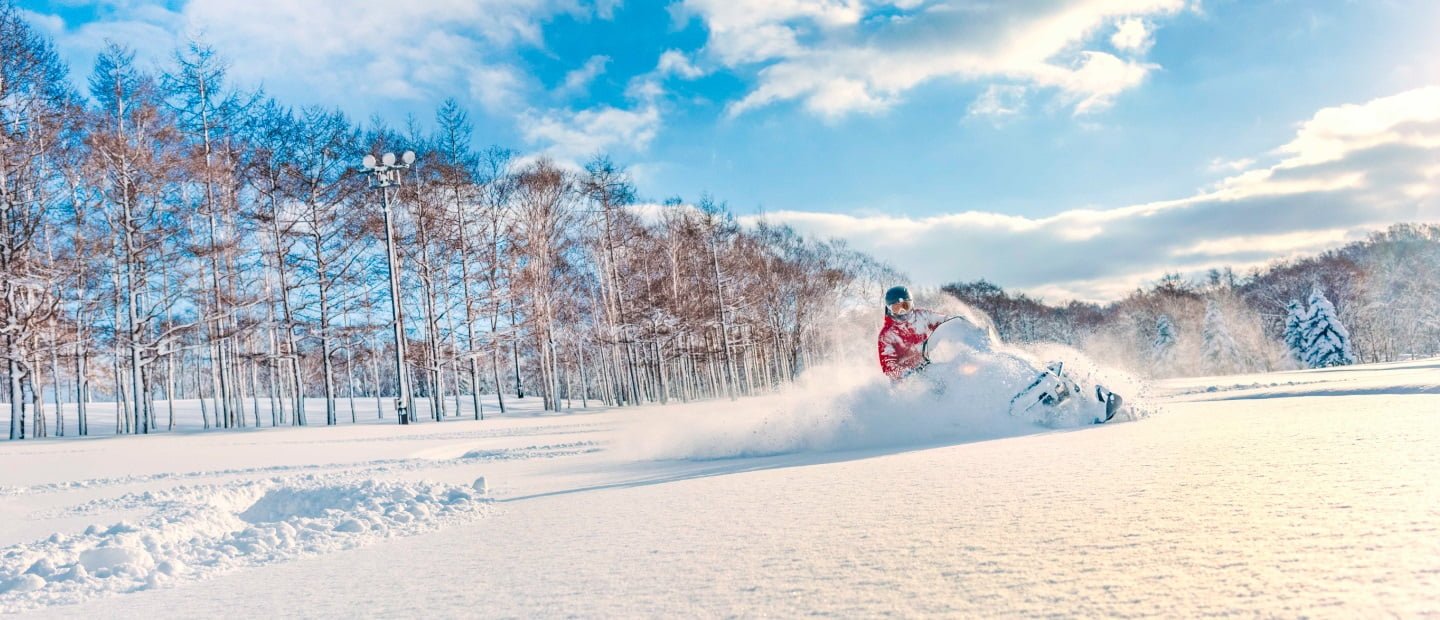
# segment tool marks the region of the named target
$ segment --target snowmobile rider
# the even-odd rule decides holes
[[[878,336],[878,346],[879,360],[882,371],[893,380],[898,382],[923,369],[928,364],[923,352],[922,345],[939,325],[949,318],[933,311],[915,308],[908,289],[903,286],[894,286],[885,292],[885,318],[884,325]]]

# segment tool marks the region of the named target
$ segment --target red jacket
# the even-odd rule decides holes
[[[921,345],[947,317],[934,312],[916,308],[902,317],[896,317],[887,313],[883,327],[878,336],[878,350],[881,369],[888,376],[895,380],[900,380],[910,371],[921,365],[924,361]]]

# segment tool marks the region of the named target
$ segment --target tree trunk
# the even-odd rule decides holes
[[[114,366],[117,424],[116,422],[116,434],[130,433],[131,405],[124,378],[122,358],[118,346],[114,356]]]
[[[586,370],[585,357],[585,350],[581,344],[576,346],[580,377],[580,388],[582,404],[582,408],[588,408],[588,378]]]
[[[279,372],[278,363],[273,357],[266,362],[266,380],[270,403],[270,411],[272,419],[272,428],[278,426],[283,423],[280,419],[283,411],[283,403],[279,403],[279,392],[277,384]]]
[[[58,342],[51,349],[51,361],[52,377],[54,378],[53,393],[53,397],[56,415],[56,435],[59,437],[65,437],[64,408],[64,403],[62,399],[61,379],[58,349]]]
[[[261,428],[260,407],[260,389],[258,365],[258,358],[252,357],[248,365],[249,369],[248,375],[249,379],[249,391],[255,427]]]
[[[710,255],[713,271],[715,286],[715,296],[717,319],[719,323],[721,344],[724,366],[725,392],[732,401],[737,397],[734,389],[735,373],[730,348],[728,328],[725,317],[723,290],[723,282],[718,260],[718,251],[713,238],[709,243]]]
[[[429,218],[422,215],[417,218],[420,252],[420,263],[419,268],[423,290],[428,360],[426,371],[430,386],[430,403],[431,417],[436,421],[441,421],[446,412],[445,399],[439,354],[438,321],[435,303],[437,294],[435,290],[433,266],[430,259],[430,243],[427,224]]]
[[[23,412],[22,399],[20,395],[20,372],[14,357],[18,353],[14,350],[13,337],[6,336],[6,351],[8,356],[7,371],[8,385],[7,392],[10,409],[11,422],[9,438],[12,440],[24,438],[23,429]]]
[[[47,426],[43,396],[43,379],[39,372],[39,365],[32,365],[32,370],[27,375],[25,385],[28,385],[29,399],[31,406],[32,423],[31,434],[33,438],[42,438],[47,436]]]
[[[377,342],[377,347],[371,350],[371,358],[374,375],[373,391],[377,408],[377,419],[383,419],[383,415],[384,409],[381,395],[382,389],[381,385],[380,356]]]
[[[77,431],[80,436],[88,436],[88,398],[87,355],[85,351],[77,341],[77,349],[75,358],[76,372]]]
[[[321,316],[320,336],[321,346],[321,356],[324,394],[326,406],[326,425],[334,425],[338,422],[335,404],[332,355],[330,339],[328,335],[328,321],[326,315],[327,310],[325,293],[322,291],[320,296]]]
[[[166,354],[167,365],[166,378],[166,394],[168,413],[168,430],[174,431],[175,418],[174,395],[175,384],[174,380],[175,370],[174,351]]]
[[[501,365],[499,344],[492,345],[492,370],[493,378],[495,383],[498,409],[502,415],[506,412],[504,395],[503,382],[501,378]]]
[[[352,425],[358,421],[355,405],[355,377],[353,359],[353,351],[347,347],[347,362],[346,367],[347,391],[349,404],[349,408],[352,418]]]
[[[220,361],[220,344],[213,340],[208,348],[210,360],[208,367],[208,375],[211,393],[214,398],[212,406],[214,412],[216,428],[229,428],[230,421],[221,404],[219,371]]]

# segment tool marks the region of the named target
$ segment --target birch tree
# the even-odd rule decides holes
[[[545,158],[521,170],[517,176],[514,201],[516,241],[519,245],[519,282],[529,316],[527,323],[537,354],[537,364],[544,407],[549,410],[560,410],[556,322],[560,307],[573,287],[567,285],[574,242],[575,208],[575,185],[570,175]]]
[[[291,110],[271,99],[265,103],[251,131],[247,178],[254,189],[259,203],[252,213],[260,233],[258,242],[269,276],[263,280],[265,316],[269,329],[270,386],[272,401],[280,411],[277,421],[284,424],[284,391],[289,391],[291,424],[305,425],[305,394],[300,362],[299,323],[292,301],[292,293],[299,287],[293,257],[297,240],[296,227],[299,220],[294,210],[294,154],[305,140],[302,127]]]
[[[628,298],[620,273],[631,273],[630,259],[638,226],[633,216],[625,209],[633,202],[635,190],[627,174],[606,156],[597,156],[586,164],[585,171],[579,182],[579,190],[588,201],[593,218],[597,224],[592,245],[599,278],[599,289],[602,303],[600,319],[612,351],[618,348],[620,359],[611,359],[610,363],[626,369],[619,393],[621,403],[638,404],[640,391],[633,349],[625,330],[631,323]]]

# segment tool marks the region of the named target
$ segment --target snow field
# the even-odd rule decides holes
[[[1427,617],[1440,613],[1440,490],[1436,397],[1424,394],[1255,399],[1238,390],[1225,405],[1187,398],[1166,401],[1166,413],[1137,424],[1091,426],[981,442],[699,461],[633,462],[610,452],[550,463],[560,467],[525,477],[509,473],[494,516],[340,553],[220,575],[213,581],[96,600],[43,614],[146,618],[173,609],[188,617],[211,617],[241,606],[253,615],[519,617],[1203,617]],[[267,597],[285,584],[322,582],[326,586]],[[439,570],[453,579],[396,581],[394,575],[429,574]],[[630,416],[665,417],[669,408],[630,412]],[[733,412],[733,403],[713,403],[715,416]],[[1247,385],[1265,377],[1233,377],[1225,380]],[[1383,371],[1366,382],[1381,386]]]
[[[1440,615],[1440,450],[1440,360],[1295,372],[1168,381],[1140,400],[1165,409],[1141,424],[1049,426],[1005,415],[994,403],[1009,398],[1005,356],[956,371],[968,379],[939,392],[919,383],[895,389],[865,365],[808,373],[794,389],[766,397],[547,416],[514,410],[513,416],[401,427],[380,425],[18,442],[0,456],[0,586],[0,609],[63,617],[282,616],[331,617],[425,615],[476,617],[959,616],[1191,617],[1204,615],[1356,617]],[[399,579],[441,571],[453,579]]]

